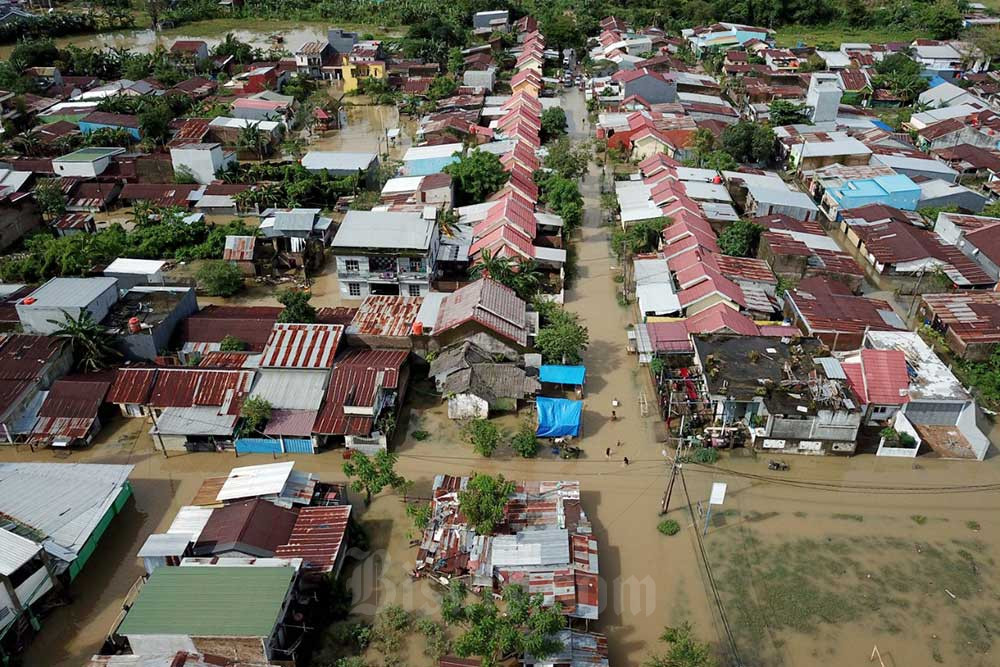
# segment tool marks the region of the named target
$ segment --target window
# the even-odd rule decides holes
[[[355,297],[361,297],[361,287],[360,283],[348,283],[348,287],[349,295]]]
[[[349,273],[356,273],[360,272],[360,264],[359,260],[355,259],[347,259],[344,263],[345,267],[345,271]]]
[[[410,262],[409,270],[412,272],[421,272],[423,269],[422,260],[418,259],[412,259],[411,257]]]
[[[419,285],[408,285],[409,292],[410,297],[417,297],[421,295],[421,289]]]

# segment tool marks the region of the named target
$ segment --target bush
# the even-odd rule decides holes
[[[199,286],[208,294],[212,296],[230,297],[242,290],[244,285],[244,277],[240,269],[232,263],[218,260],[208,262],[197,271],[196,278]]]
[[[418,441],[424,441],[430,437],[430,433],[426,431],[422,430],[417,430],[412,433],[412,437]]]
[[[710,447],[702,447],[695,450],[690,458],[696,463],[709,464],[713,464],[717,462],[719,458],[719,454],[718,451]]]
[[[501,435],[498,427],[487,419],[478,418],[470,421],[464,428],[465,434],[472,445],[475,451],[485,457],[490,457],[500,443]]]
[[[512,448],[516,453],[524,458],[534,458],[537,454],[539,446],[535,434],[535,430],[529,423],[524,423],[512,439],[511,444]]]
[[[668,536],[672,536],[678,533],[680,529],[678,522],[672,519],[667,519],[660,522],[657,527],[657,530],[661,533]]]
[[[247,350],[247,343],[232,335],[226,335],[220,342],[220,351],[227,352],[239,352]]]

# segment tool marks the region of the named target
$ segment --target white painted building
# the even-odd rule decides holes
[[[217,174],[236,161],[236,153],[224,151],[221,143],[192,143],[170,148],[171,160],[175,174],[189,172],[196,182],[200,184],[209,184],[216,180]]]

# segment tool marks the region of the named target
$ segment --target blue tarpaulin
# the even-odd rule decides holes
[[[572,385],[583,385],[585,378],[585,366],[549,365],[542,365],[540,368],[539,378],[541,382]]]
[[[536,401],[538,416],[538,426],[535,434],[540,437],[551,437],[578,436],[581,422],[583,402],[574,400],[538,397]]]
[[[893,128],[884,122],[879,120],[872,120],[871,123],[877,127],[883,130],[891,133],[894,132]]]

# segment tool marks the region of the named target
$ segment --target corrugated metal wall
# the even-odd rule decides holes
[[[282,449],[282,443],[281,439],[257,438],[240,438],[235,441],[237,454],[272,453],[291,453],[310,454],[314,453],[311,439],[289,438],[284,438],[284,449]]]
[[[285,438],[284,443],[286,452],[291,453],[313,454],[314,452],[312,440],[307,438],[303,439]]]

